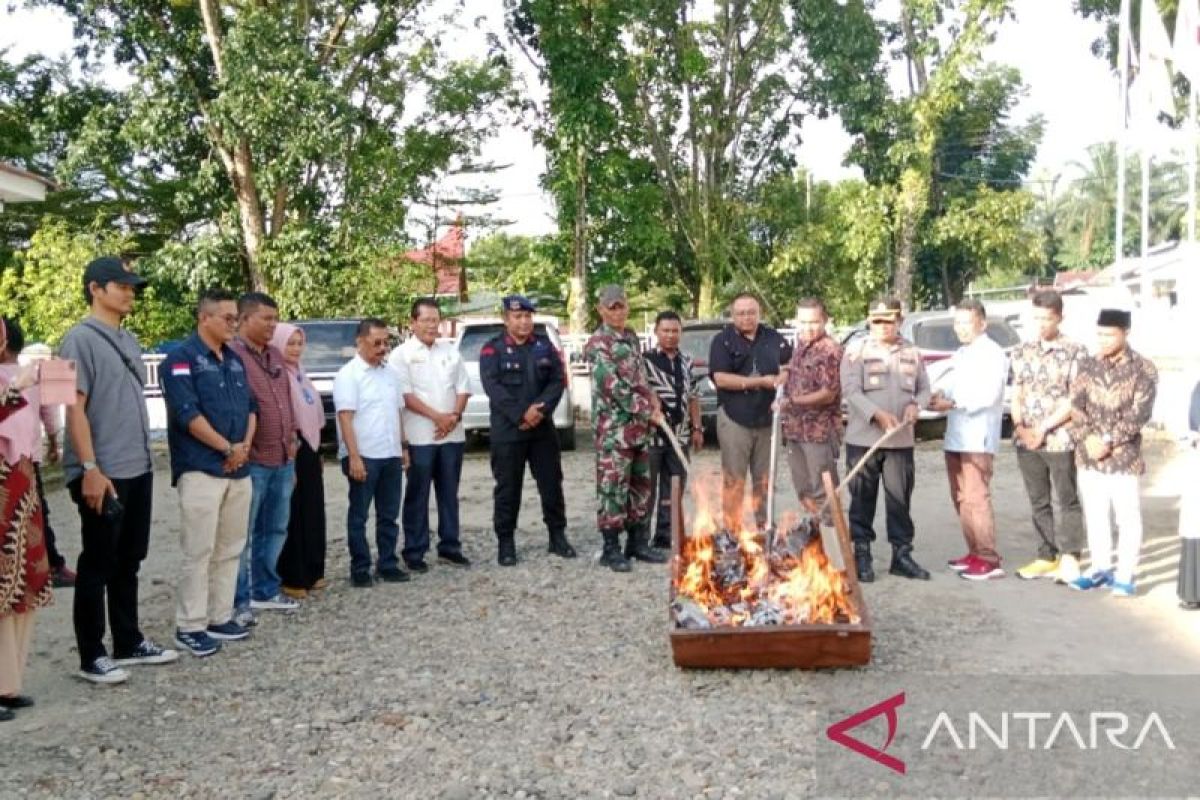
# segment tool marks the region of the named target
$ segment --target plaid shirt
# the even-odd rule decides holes
[[[290,379],[279,350],[270,344],[261,352],[254,350],[239,337],[229,344],[243,362],[251,392],[257,404],[257,427],[251,444],[250,463],[270,467],[282,466],[290,462],[289,451],[298,434],[292,411]]]
[[[1081,360],[1078,373],[1071,386],[1072,422],[1076,442],[1076,462],[1078,467],[1110,474],[1143,474],[1145,470],[1141,447],[1142,439],[1141,430],[1149,421],[1156,396],[1157,372],[1154,364],[1127,346],[1113,357],[1088,356]],[[1098,462],[1088,455],[1084,443],[1092,434],[1111,439],[1111,452]]]

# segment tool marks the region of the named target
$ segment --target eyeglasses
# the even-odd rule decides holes
[[[892,319],[872,319],[869,324],[876,325],[886,325],[893,326],[896,324],[896,320]]]
[[[235,325],[238,319],[237,315],[233,314],[225,315],[211,314],[207,315],[223,321],[228,325]]]

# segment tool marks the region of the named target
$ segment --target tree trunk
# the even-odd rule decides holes
[[[588,165],[586,145],[581,138],[576,147],[576,182],[575,215],[573,235],[573,270],[570,282],[570,315],[572,334],[583,334],[587,328],[587,291],[588,229],[587,225]]]
[[[901,189],[896,202],[896,241],[892,288],[893,295],[901,302],[906,311],[911,310],[913,276],[919,220],[924,216],[928,203],[928,180],[915,169],[909,168],[901,176]]]

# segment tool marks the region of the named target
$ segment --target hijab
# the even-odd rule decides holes
[[[314,451],[319,449],[321,431],[325,423],[325,417],[321,398],[315,387],[300,365],[290,363],[285,355],[288,341],[294,333],[299,332],[302,338],[307,340],[303,329],[291,324],[279,322],[270,343],[284,354],[284,366],[288,372],[294,418],[300,434]]]

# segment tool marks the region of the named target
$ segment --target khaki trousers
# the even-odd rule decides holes
[[[730,419],[722,408],[717,411],[717,432],[721,456],[722,474],[722,502],[725,527],[731,531],[741,530],[742,526],[746,474],[748,469],[751,476],[752,508],[757,525],[761,528],[766,524],[766,500],[770,455],[771,427],[753,428],[745,427]]]
[[[176,626],[182,632],[204,631],[210,624],[223,624],[232,617],[240,555],[247,541],[253,485],[249,477],[237,479],[218,478],[201,472],[187,472],[180,477],[177,486],[179,495],[182,562],[182,572],[177,589]]]
[[[33,635],[36,611],[28,611],[21,614],[11,614],[0,617],[0,696],[9,696],[19,694],[22,688],[22,680]]]

